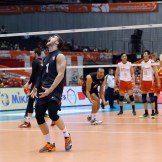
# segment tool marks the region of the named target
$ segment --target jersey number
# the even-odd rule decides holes
[[[48,73],[49,62],[46,66],[47,68],[46,69],[46,73]]]

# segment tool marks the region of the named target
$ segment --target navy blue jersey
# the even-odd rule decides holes
[[[104,76],[103,79],[97,79],[97,72],[95,72],[93,73],[88,74],[90,75],[92,79],[91,90],[90,91],[98,90],[98,86],[99,86],[103,83],[104,79]]]
[[[57,50],[52,52],[51,52],[45,57],[43,61],[43,65],[40,77],[40,85],[46,88],[50,88],[54,81],[57,75],[58,75],[56,65],[57,67],[57,58],[58,54],[61,54],[61,51]],[[62,95],[63,90],[64,78],[63,78],[61,82],[59,84],[54,90],[52,93],[55,96],[60,99]]]
[[[32,66],[32,73],[30,77],[29,84],[33,83],[32,84],[32,88],[35,84],[36,85],[37,80],[40,73],[41,69],[42,58],[38,58],[34,60],[33,59]]]

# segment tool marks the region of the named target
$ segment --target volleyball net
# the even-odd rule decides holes
[[[162,51],[160,43],[158,43],[162,41],[160,36],[162,33],[162,29],[161,31],[162,24],[149,24],[145,25],[122,26],[114,27],[105,27],[95,28],[79,29],[59,30],[51,31],[31,32],[19,33],[1,34],[0,37],[1,42],[0,59],[0,78],[2,78],[3,83],[6,88],[3,94],[8,94],[14,103],[17,102],[27,102],[27,100],[21,99],[23,92],[22,88],[24,84],[28,81],[31,74],[31,65],[33,58],[33,51],[36,47],[42,50],[42,57],[48,54],[46,43],[49,36],[55,34],[59,34],[63,39],[65,43],[62,52],[65,54],[67,62],[66,79],[65,85],[71,87],[66,90],[63,98],[66,98],[69,105],[75,105],[78,99],[81,105],[85,99],[81,92],[81,88],[78,89],[78,80],[82,75],[86,75],[93,72],[97,72],[97,68],[101,67],[105,69],[105,74],[109,73],[108,72],[109,68],[115,69],[120,59],[120,54],[123,52],[127,53],[128,57],[128,60],[134,63],[133,65],[136,77],[136,83],[135,92],[136,96],[140,96],[138,85],[139,84],[140,66],[140,61],[137,60],[142,59],[142,52],[147,49],[153,53],[153,58],[156,59]],[[10,96],[10,92],[6,87],[12,87],[12,96]],[[159,65],[157,62],[153,65]],[[7,98],[3,100],[7,102]]]
[[[76,75],[75,71],[79,71],[79,76],[83,75],[95,70],[99,67],[110,68],[115,68],[117,63],[120,61],[120,55],[123,51],[128,54],[128,60],[137,63],[132,66],[140,66],[138,60],[142,59],[142,52],[147,49],[151,51],[154,55],[154,60],[159,57],[162,50],[159,42],[160,42],[162,32],[161,28],[162,24],[147,24],[145,25],[119,26],[115,27],[106,27],[94,28],[76,29],[47,31],[43,31],[18,33],[0,34],[1,43],[0,58],[1,61],[0,66],[2,73],[5,71],[10,74],[20,76],[28,79],[30,77],[31,67],[31,63],[33,59],[33,50],[36,48],[40,48],[42,51],[42,58],[48,53],[47,50],[46,43],[49,36],[55,34],[59,34],[63,38],[64,42],[64,46],[62,50],[66,57],[67,61],[67,67],[68,75],[72,74]],[[67,85],[69,85],[70,81],[67,81]]]

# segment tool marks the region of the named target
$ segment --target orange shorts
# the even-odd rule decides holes
[[[154,92],[154,89],[155,91],[154,85],[152,81],[142,81],[141,83],[141,87],[140,88],[142,92]]]
[[[122,81],[122,79],[119,83],[119,91],[126,91],[133,90],[133,86],[131,81]]]
[[[157,83],[156,81],[154,86],[155,92],[156,94],[160,94],[160,91],[162,91],[162,84],[159,88]]]
[[[161,90],[161,88],[155,86],[154,90],[157,95],[159,95]]]

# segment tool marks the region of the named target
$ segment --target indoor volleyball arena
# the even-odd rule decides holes
[[[0,37],[0,162],[104,162],[161,162],[162,134],[162,47],[162,1],[158,0],[48,0],[32,0],[28,1],[24,0],[20,1],[14,0],[4,0],[0,2]]]

